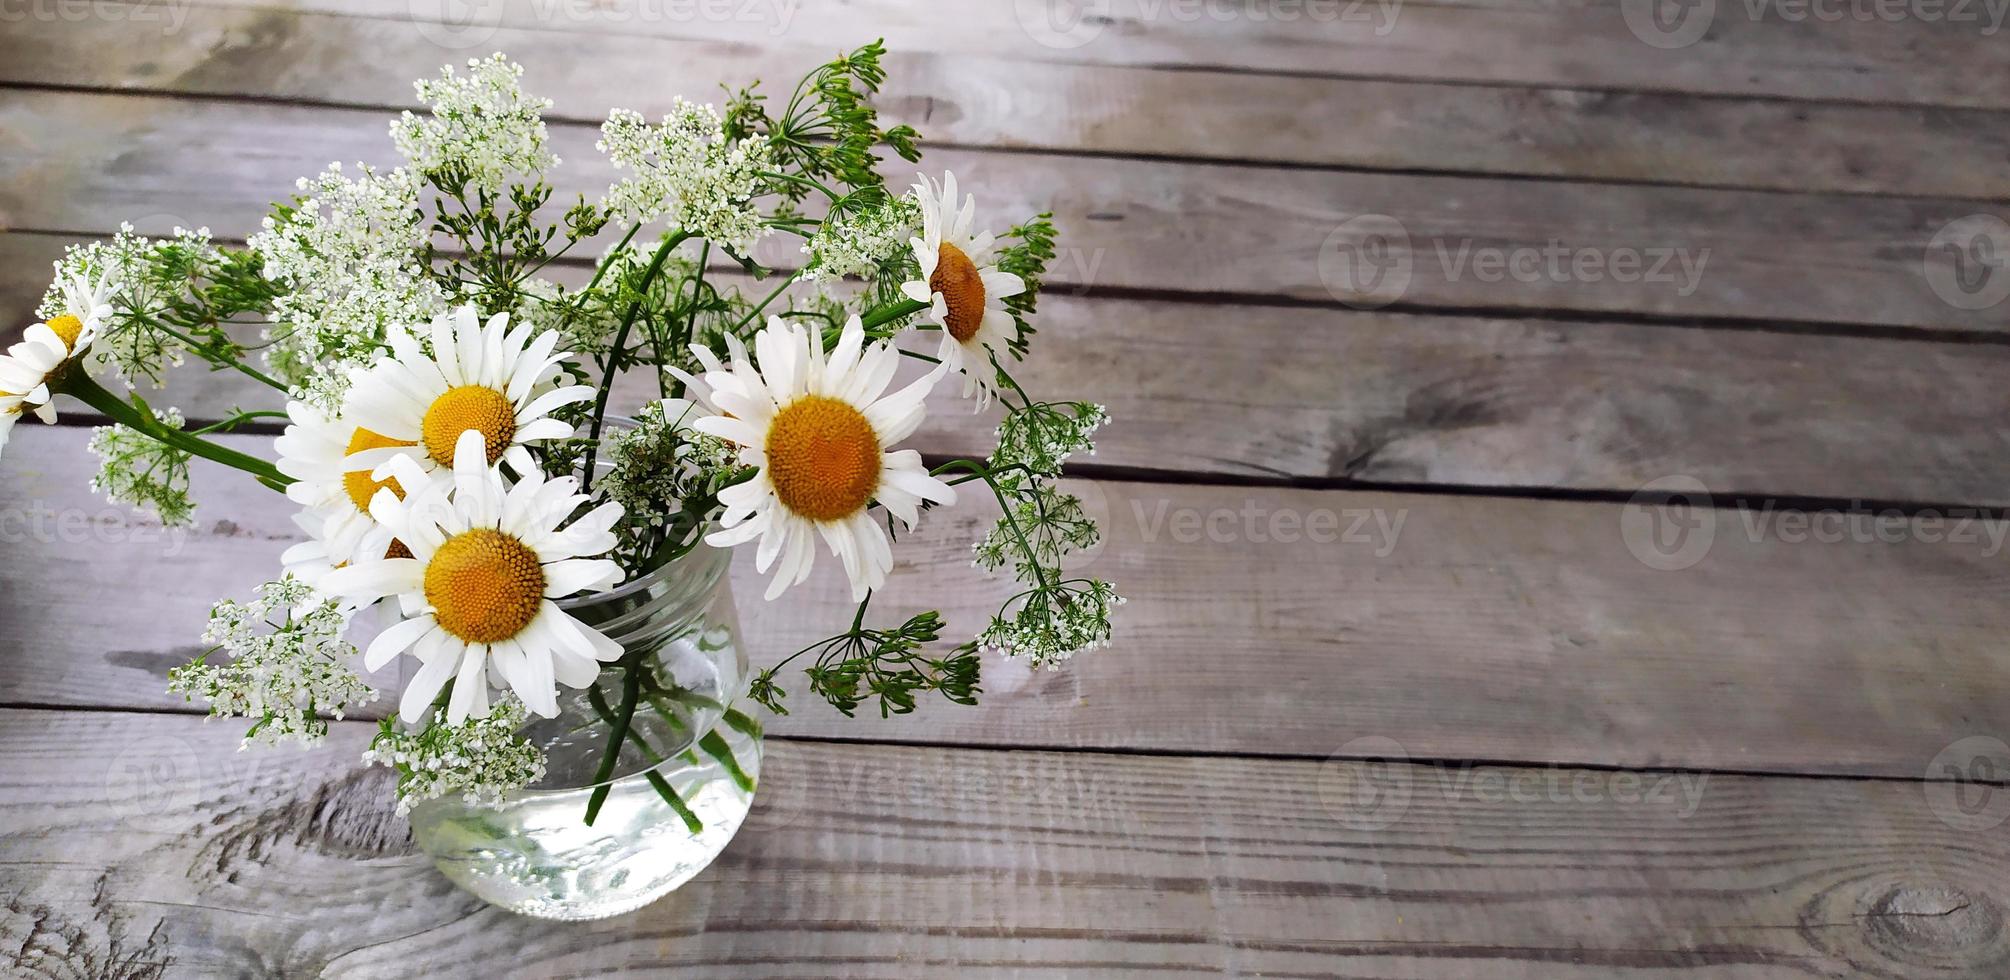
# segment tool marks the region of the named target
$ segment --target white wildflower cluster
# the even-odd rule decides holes
[[[802,249],[807,256],[799,278],[808,281],[875,276],[889,261],[908,254],[909,240],[921,223],[921,207],[912,195],[891,199],[879,206],[843,209],[828,217]]]
[[[394,722],[388,720],[363,756],[364,763],[390,766],[397,770],[397,811],[402,815],[421,802],[459,792],[466,803],[476,806],[495,806],[506,794],[544,778],[546,759],[530,741],[515,734],[528,715],[522,702],[513,695],[500,695],[486,717],[471,717],[457,725],[436,719],[416,733],[399,730]]]
[[[997,429],[998,442],[990,461],[994,468],[1017,465],[1043,476],[1059,475],[1067,458],[1078,453],[1094,454],[1093,433],[1110,419],[1104,406],[1086,402],[1038,403],[1008,414]]]
[[[398,150],[420,174],[440,174],[453,171],[471,187],[501,192],[515,176],[537,177],[560,161],[547,150],[547,130],[541,114],[553,104],[547,99],[528,97],[519,86],[523,69],[498,53],[486,59],[470,59],[466,76],[458,75],[451,64],[443,68],[440,78],[415,82],[417,97],[431,107],[430,117],[422,117],[408,111],[391,124],[391,135]]]
[[[357,374],[354,365],[337,362],[324,368],[314,370],[301,382],[289,388],[288,399],[303,402],[325,413],[333,414],[338,412]]]
[[[1070,554],[1098,543],[1099,527],[1076,496],[1060,491],[1054,482],[1068,457],[1081,452],[1093,453],[1092,435],[1109,418],[1102,406],[1085,402],[1034,403],[1010,412],[998,430],[998,444],[989,465],[1000,474],[995,484],[1008,507],[994,529],[974,546],[974,564],[988,572],[1008,568],[1025,589],[995,615],[978,640],[986,647],[1028,660],[1034,667],[1052,667],[1082,651],[1108,645],[1112,636],[1111,610],[1124,601],[1107,581],[1068,576],[1062,564]]]
[[[632,569],[651,553],[664,545],[674,548],[688,545],[704,528],[705,513],[692,513],[687,507],[692,501],[707,500],[716,492],[721,473],[732,470],[734,452],[724,441],[691,430],[689,423],[699,417],[692,404],[679,398],[650,403],[637,415],[635,427],[615,434],[610,440],[607,456],[611,468],[597,483],[610,499],[624,506],[623,518],[615,527],[619,542],[611,557]]]
[[[87,448],[100,459],[100,469],[91,482],[91,491],[104,495],[110,502],[153,511],[166,528],[192,525],[194,506],[189,494],[189,453],[122,425],[95,428]],[[170,428],[181,429],[186,425],[180,412],[172,407],[154,411],[155,420]]]
[[[121,381],[130,384],[141,377],[158,383],[163,370],[183,363],[182,345],[152,318],[187,296],[192,280],[218,255],[207,228],[192,230],[176,228],[169,238],[153,239],[136,234],[131,223],[125,223],[110,240],[71,245],[55,264],[55,276],[36,313],[45,320],[64,311],[63,285],[81,277],[94,283],[103,279],[117,285],[110,299],[114,314],[99,326],[92,348],[92,361],[109,366]]]
[[[722,118],[713,107],[678,99],[660,126],[650,126],[638,112],[615,109],[604,124],[598,147],[617,168],[635,171],[611,187],[605,199],[609,213],[639,224],[666,217],[671,224],[745,255],[766,230],[754,201],[769,163],[768,143],[752,138],[730,142],[724,135]]]
[[[341,605],[290,574],[260,587],[251,603],[225,600],[214,607],[203,639],[232,655],[229,664],[210,665],[205,657],[171,671],[170,691],[208,702],[211,717],[238,717],[254,719],[243,743],[274,743],[293,738],[309,744],[327,735],[327,714],[339,720],[349,708],[376,700],[377,695],[348,664],[356,649],[340,638],[348,618]]]
[[[1075,654],[1110,645],[1112,634],[1111,616],[1113,608],[1126,602],[1108,581],[1083,579],[1065,588],[1033,591],[1013,615],[994,617],[978,640],[987,648],[1026,660],[1034,667],[1054,668]]]
[[[349,178],[338,161],[316,178],[299,180],[300,202],[267,219],[248,245],[262,257],[265,276],[289,290],[274,301],[266,362],[281,379],[297,388],[296,394],[328,410],[337,404],[349,370],[371,358],[390,325],[421,322],[445,310],[448,299],[420,265],[417,256],[427,237],[418,209],[420,181],[403,168],[384,175],[359,163],[359,177]]]

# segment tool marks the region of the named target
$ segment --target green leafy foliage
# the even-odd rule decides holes
[[[781,703],[787,694],[775,682],[776,673],[798,656],[815,654],[815,664],[804,669],[812,690],[849,718],[864,701],[877,699],[882,717],[915,711],[919,694],[938,693],[951,702],[968,705],[976,704],[980,666],[974,642],[956,648],[945,656],[930,656],[924,648],[939,639],[943,624],[937,611],[918,614],[890,631],[861,626],[866,606],[862,603],[852,629],[812,645],[756,676],[749,697],[780,714],[788,713]]]
[[[999,238],[997,265],[1000,270],[1019,276],[1026,286],[1022,291],[1001,301],[1014,320],[1015,334],[1009,344],[1011,354],[1016,360],[1024,357],[1035,329],[1028,320],[1034,315],[1048,266],[1056,256],[1055,242],[1057,235],[1051,213],[1043,213],[1025,223],[1013,227]]]
[[[918,133],[908,125],[880,128],[877,111],[870,100],[884,80],[884,42],[879,39],[812,71],[795,87],[779,119],[768,114],[764,95],[751,86],[733,93],[725,114],[727,136],[734,139],[760,134],[767,137],[779,166],[796,172],[797,179],[780,181],[773,191],[789,202],[798,202],[820,186],[834,200],[845,196],[831,191],[832,186],[859,188],[882,184],[875,148],[883,146],[910,163],[919,159]]]

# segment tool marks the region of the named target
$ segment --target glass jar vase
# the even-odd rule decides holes
[[[642,666],[636,710],[610,779],[597,779],[612,731],[608,708],[621,705],[628,679],[621,662],[607,664],[597,682],[599,706],[588,689],[560,689],[560,714],[552,719],[534,718],[520,731],[547,755],[545,778],[491,806],[472,806],[454,795],[414,805],[409,817],[415,841],[449,880],[493,905],[535,917],[575,920],[602,918],[638,909],[682,885],[717,858],[748,815],[763,751],[758,735],[729,723],[726,713],[746,692],[750,676],[728,583],[729,553],[700,544],[694,551],[606,593],[563,601],[558,605],[620,644]],[[586,822],[590,799],[601,785],[608,790],[590,826]],[[681,807],[663,797],[658,781],[675,792]]]

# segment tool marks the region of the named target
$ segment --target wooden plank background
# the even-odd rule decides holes
[[[1928,243],[1951,220],[2010,208],[2009,46],[1985,22],[1817,18],[1724,2],[1695,46],[1667,51],[1640,42],[1619,0],[1306,5],[1105,1],[1074,22],[1037,3],[754,2],[714,18],[663,5],[500,2],[457,11],[429,0],[206,0],[8,19],[0,32],[0,307],[17,330],[63,244],[135,221],[145,232],[198,223],[240,240],[293,179],[337,160],[389,161],[385,120],[439,64],[501,48],[553,99],[562,192],[606,185],[592,127],[611,103],[653,112],[722,80],[786,80],[838,49],[883,34],[894,52],[883,108],[930,137],[929,168],[953,167],[999,214],[1055,210],[1066,244],[1028,372],[1037,393],[1094,397],[1118,418],[1072,485],[1105,520],[1109,543],[1085,560],[1128,593],[1116,645],[1051,674],[988,658],[983,705],[852,722],[805,703],[778,720],[755,816],[718,865],[663,903],[602,924],[515,920],[455,891],[414,852],[379,772],[355,765],[368,722],[339,724],[332,745],[306,754],[232,753],[235,735],[164,692],[164,672],[192,655],[208,604],[258,583],[296,532],[276,497],[200,468],[197,527],[170,533],[89,496],[88,412],[16,429],[0,470],[0,969],[29,977],[774,976],[1948,977],[2010,976],[2010,669],[2004,665],[2005,308],[1957,309],[1931,288]],[[930,523],[901,549],[885,611],[937,606],[966,627],[997,597],[966,551],[989,518],[974,504]],[[1656,249],[1707,258],[1693,282],[1483,279],[1456,255],[1556,245],[1574,253]],[[1388,215],[1408,232],[1412,282],[1384,309],[1356,309],[1325,258],[1359,214]],[[745,623],[758,660],[820,636],[849,603],[830,570]],[[1708,549],[1676,569],[1648,537],[1671,477],[1711,490]],[[993,423],[942,401],[915,445],[934,456],[982,451]],[[166,399],[203,418],[265,394],[185,370]],[[1800,522],[1847,512],[1886,516],[1837,538]]]

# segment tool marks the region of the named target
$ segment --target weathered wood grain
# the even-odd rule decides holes
[[[1491,487],[1553,487],[1630,492],[1652,480],[1684,473],[1723,493],[2010,505],[2010,448],[1995,421],[2010,413],[2010,348],[1986,345],[1352,311],[1079,298],[1060,291],[1043,301],[1039,342],[1021,375],[1037,397],[1084,397],[1107,404],[1115,418],[1092,462],[1170,472]],[[190,367],[149,400],[178,405],[189,419],[221,419],[231,407],[280,408],[278,395],[239,376]],[[26,323],[64,238],[0,235],[0,323]],[[985,454],[993,443],[996,411],[974,415],[947,385],[931,404],[934,415],[909,444],[934,455]],[[657,393],[646,377],[618,384],[613,404],[628,409]]]
[[[1999,112],[1462,84],[1441,84],[1075,64],[1028,65],[999,58],[903,51],[889,53],[887,84],[877,101],[892,120],[915,124],[929,142],[1011,148],[1237,159],[1389,169],[1556,176],[1705,185],[1998,199],[2010,197],[2010,118]],[[127,17],[21,22],[0,38],[0,82],[103,87],[136,91],[255,97],[405,108],[415,105],[410,79],[431,75],[452,56],[408,22],[277,10],[188,8],[171,44],[160,44],[161,26]],[[825,44],[764,44],[500,27],[485,45],[523,64],[533,90],[555,101],[552,117],[597,123],[612,92],[651,117],[667,110],[675,95],[712,98],[721,79],[785,85],[830,55]]]
[[[415,850],[389,803],[389,779],[354,762],[370,726],[339,723],[331,745],[308,753],[232,753],[229,732],[179,717],[0,711],[0,872],[11,887],[0,914],[0,962],[27,977],[69,977],[37,951],[133,962],[132,972],[92,976],[195,977],[604,976],[633,971],[682,976],[1149,976],[1195,974],[1432,978],[1799,977],[1984,977],[2010,970],[2010,838],[1943,824],[1916,784],[1723,776],[968,751],[772,741],[754,816],[716,864],[666,900],[631,915],[592,924],[545,923],[508,916],[454,890]]]
[[[983,191],[983,213],[1000,222],[1051,209],[1063,227],[1064,247],[1052,271],[1055,283],[1091,290],[1141,290],[1315,300],[1398,299],[1403,303],[1487,310],[1557,310],[2001,331],[2000,310],[1960,310],[1936,295],[1925,274],[1929,242],[1944,225],[1977,212],[1975,201],[1874,198],[1485,178],[1433,177],[944,150],[927,158]],[[143,231],[202,224],[227,237],[248,234],[296,175],[317,172],[330,161],[390,158],[383,112],[101,94],[11,90],[0,94],[0,124],[23,144],[0,161],[0,220],[17,229],[104,232],[129,219]],[[552,140],[567,164],[553,178],[561,193],[602,190],[612,177],[588,127],[559,125]],[[1350,247],[1387,234],[1387,223],[1361,223],[1362,214],[1388,215],[1404,230],[1385,244],[1407,271],[1349,278]],[[793,261],[797,244],[774,237],[763,254],[772,262]]]
[[[1624,4],[1578,0],[1479,0],[1433,3],[1117,0],[1096,3],[988,2],[981,0],[915,5],[892,0],[837,2],[762,0],[724,4],[580,3],[504,0],[468,8],[431,0],[204,0],[205,5],[327,11],[408,21],[449,54],[487,53],[499,26],[600,35],[650,35],[769,45],[787,42],[839,48],[883,36],[891,49],[1055,62],[1225,68],[1244,71],[1787,96],[1810,99],[2010,108],[2010,96],[1976,79],[2004,77],[2010,55],[1983,4],[1964,5],[1964,19],[1950,22],[1943,7],[1933,21],[1906,6],[1896,18],[1850,13],[1818,19],[1805,11],[1796,23],[1782,5],[1718,3],[1706,34],[1690,47],[1668,50],[1646,45],[1628,25]]]
[[[2004,571],[2000,540],[1950,541],[1952,526],[1900,521],[1861,540],[1821,541],[1779,513],[1715,512],[1714,542],[1693,566],[1665,572],[1641,532],[1652,515],[1617,504],[1080,481],[1073,485],[1105,523],[1106,542],[1082,567],[1116,583],[1132,601],[1119,611],[1117,644],[1046,674],[989,659],[981,707],[934,705],[907,718],[845,720],[800,692],[775,730],[789,734],[970,744],[1212,751],[1321,757],[1364,736],[1393,738],[1416,757],[1919,776],[1951,741],[1971,734],[2010,738],[2010,675],[2001,668]],[[164,673],[192,656],[209,604],[273,576],[277,554],[296,536],[284,499],[212,467],[197,473],[198,528],[166,534],[88,496],[82,430],[20,425],[0,466],[1,527],[10,560],[0,564],[0,631],[20,653],[0,658],[4,704],[175,707]],[[974,496],[927,521],[897,549],[894,573],[873,604],[875,620],[940,607],[955,638],[975,632],[1007,591],[969,566],[969,549],[996,513]],[[853,607],[838,567],[825,559],[810,582],[768,604],[745,552],[734,569],[750,653],[762,665],[844,627]]]

